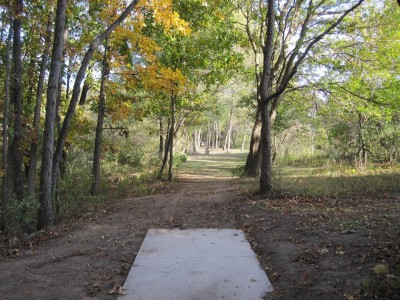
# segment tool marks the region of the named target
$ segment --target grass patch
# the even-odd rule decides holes
[[[208,176],[217,177],[232,177],[234,171],[238,166],[242,166],[246,159],[247,153],[236,150],[232,150],[229,153],[221,151],[215,151],[211,152],[208,156],[201,154],[189,156],[187,162],[182,163],[179,168],[178,172],[179,174]]]
[[[400,174],[400,169],[398,166],[388,167],[378,167],[362,171],[359,171],[353,168],[340,167],[318,168],[275,167],[273,170],[273,193],[278,195],[299,196],[328,197],[336,197],[359,196],[363,195],[368,196],[383,196],[389,194],[400,194],[400,186],[399,182]],[[244,186],[246,184],[249,191],[256,192],[259,187],[259,180],[251,178],[243,179]]]

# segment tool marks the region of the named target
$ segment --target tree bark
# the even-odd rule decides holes
[[[241,151],[244,151],[244,149],[246,142],[246,133],[244,133],[241,147]]]
[[[10,26],[6,45],[5,70],[4,93],[5,97],[4,101],[3,122],[3,130],[2,159],[2,163],[4,170],[2,178],[2,203],[0,211],[0,230],[4,230],[6,226],[5,219],[5,211],[9,198],[9,189],[8,182],[9,178],[8,173],[9,173],[8,162],[8,119],[9,115],[10,93],[11,66],[11,53],[13,33],[13,23],[14,22],[10,21]]]
[[[229,117],[227,129],[227,134],[225,142],[224,151],[225,149],[228,153],[230,150],[231,141],[232,131],[232,124],[233,112],[233,108],[232,106],[230,112]]]
[[[193,133],[193,153],[196,154],[197,154],[199,150],[198,147],[198,132],[196,128]]]
[[[80,97],[79,104],[81,106],[85,105],[87,97],[88,91],[90,90],[90,86],[87,79],[86,79],[83,85],[81,95]]]
[[[98,118],[97,122],[95,143],[93,163],[93,171],[92,169],[93,181],[91,191],[91,195],[97,195],[99,191],[100,179],[101,165],[100,161],[101,155],[101,151],[102,135],[104,119],[105,111],[105,84],[109,74],[108,53],[108,40],[106,37],[105,42],[105,47],[102,65],[102,75],[101,80],[99,100],[98,109]]]
[[[11,146],[11,156],[13,167],[13,190],[16,197],[19,201],[22,201],[24,196],[23,183],[23,172],[22,168],[23,164],[23,151],[22,146],[23,136],[22,113],[23,115],[22,90],[22,51],[21,32],[22,22],[23,0],[19,0],[14,3],[13,36],[13,71],[12,94],[11,100],[14,106],[14,127],[13,142]]]
[[[272,189],[272,170],[271,147],[271,128],[269,107],[269,103],[262,103],[262,108],[261,112],[262,122],[261,134],[262,140],[263,145],[268,145],[266,146],[260,147],[262,150],[261,172],[260,179],[260,192],[263,194],[270,193]]]
[[[174,132],[175,124],[175,111],[176,95],[172,94],[171,99],[171,122],[169,138],[169,145],[170,143],[169,150],[169,173],[168,180],[171,181],[173,180],[173,151],[174,145],[173,147],[174,142],[174,138],[175,130]]]
[[[260,192],[264,194],[272,192],[272,172],[271,149],[271,133],[270,110],[270,101],[268,98],[271,93],[272,85],[271,75],[272,75],[274,36],[275,32],[274,28],[275,18],[275,0],[268,0],[268,8],[266,20],[266,29],[267,27],[264,51],[264,56],[263,71],[259,87],[261,102],[261,119],[262,123],[261,130],[262,158],[261,164],[260,187]]]
[[[44,47],[44,51],[42,56],[41,61],[37,90],[35,110],[34,113],[33,128],[37,136],[35,138],[32,142],[30,148],[30,153],[29,155],[30,159],[29,163],[28,180],[28,193],[31,199],[34,199],[35,193],[35,179],[36,175],[37,155],[37,150],[39,134],[39,128],[41,109],[43,91],[49,53],[51,37],[52,18],[50,15],[48,22],[46,32]]]
[[[164,155],[163,161],[159,173],[157,177],[159,179],[161,179],[166,165],[168,160],[169,149],[170,145],[170,135],[171,131],[170,128],[171,124],[171,120],[169,117],[168,122],[168,126],[165,140]]]
[[[52,193],[55,183],[52,178],[52,174],[54,166],[53,161],[56,113],[59,79],[62,67],[62,53],[64,46],[64,33],[66,13],[66,0],[58,0],[57,5],[54,38],[51,63],[48,84],[45,123],[42,156],[42,163],[40,183],[40,206],[38,214],[38,229],[52,225],[54,222],[54,214]]]
[[[207,157],[210,153],[210,126],[209,127],[208,125],[206,134],[205,149],[205,154]]]
[[[164,130],[163,121],[162,117],[160,117],[159,122],[159,155],[160,159],[162,159],[164,148]]]
[[[261,123],[262,125],[261,116],[261,106],[259,103],[257,107],[256,119],[255,123],[253,127],[250,142],[249,154],[248,154],[244,171],[243,176],[252,177],[257,177],[260,175],[261,159]]]

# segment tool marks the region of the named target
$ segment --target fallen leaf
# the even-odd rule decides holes
[[[120,284],[116,283],[115,283],[112,289],[111,288],[108,292],[109,295],[114,295],[116,294],[121,295],[125,295],[126,293],[124,289]]]
[[[273,282],[277,280],[280,276],[281,275],[276,272],[275,271],[272,275],[271,282]]]
[[[388,266],[383,264],[380,264],[376,265],[373,269],[374,273],[378,275],[384,275],[388,273],[389,271]]]

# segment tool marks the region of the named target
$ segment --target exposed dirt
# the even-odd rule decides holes
[[[3,254],[0,264],[0,299],[116,299],[119,286],[123,284],[148,228],[238,228],[243,229],[259,257],[276,291],[266,299],[345,299],[360,298],[361,286],[382,288],[387,298],[399,299],[399,294],[388,294],[387,284],[391,284],[394,270],[400,268],[400,198],[392,195],[386,197],[365,199],[321,199],[295,198],[265,200],[258,197],[245,195],[242,191],[240,182],[229,177],[212,177],[215,172],[211,171],[195,174],[191,173],[181,174],[176,184],[171,187],[168,193],[127,199],[100,212],[101,216],[92,220],[79,221],[74,224],[62,224],[24,242],[14,240],[0,246]],[[387,265],[388,269],[377,278],[372,269],[378,264]],[[364,298],[372,297],[372,293],[368,290],[362,294]]]

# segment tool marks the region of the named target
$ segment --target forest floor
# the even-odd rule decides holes
[[[116,299],[126,278],[146,233],[149,228],[238,228],[243,230],[258,256],[275,289],[266,299],[356,299],[360,298],[399,299],[399,285],[400,253],[400,195],[387,194],[380,197],[318,198],[292,196],[279,199],[267,199],[250,193],[244,189],[244,182],[231,176],[231,167],[242,163],[243,155],[235,154],[212,153],[210,157],[194,156],[183,166],[175,182],[162,194],[130,198],[104,208],[96,218],[64,223],[24,240],[18,240],[0,243],[0,299]]]

